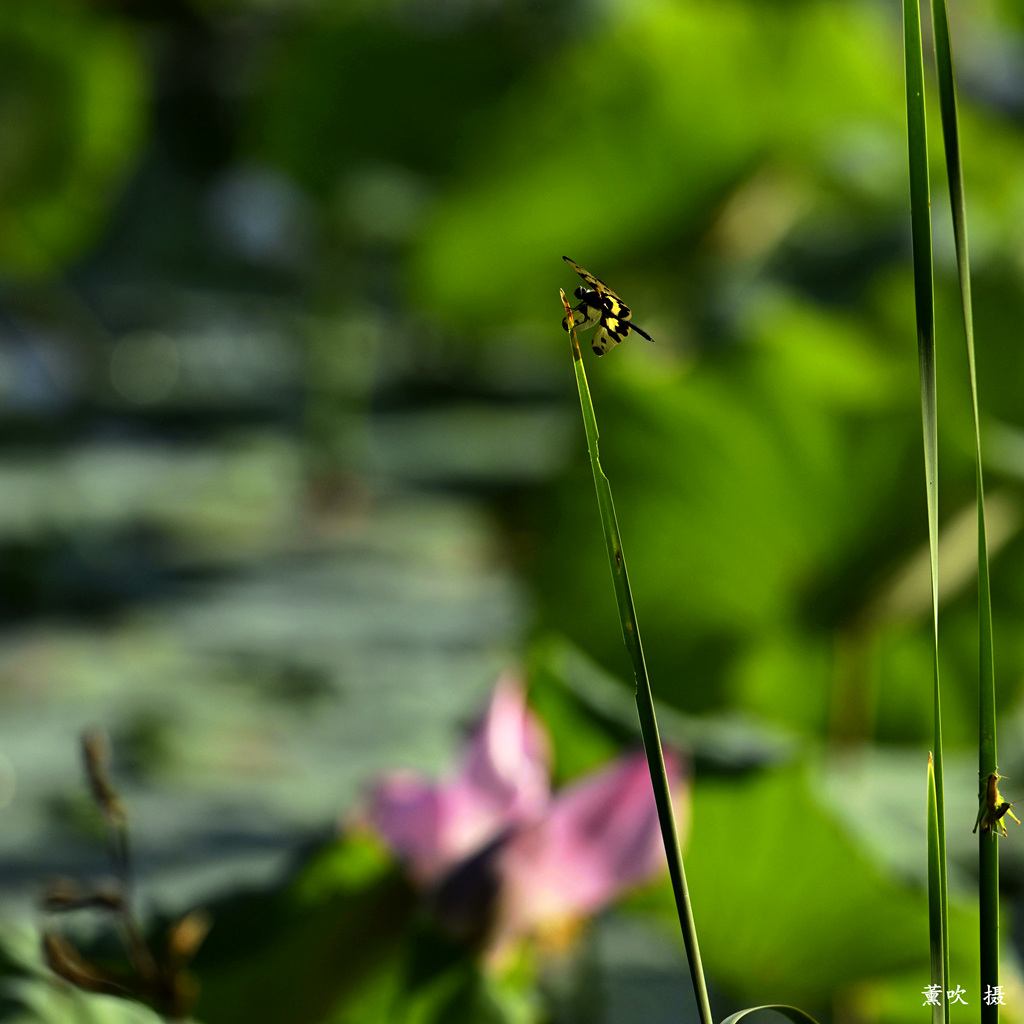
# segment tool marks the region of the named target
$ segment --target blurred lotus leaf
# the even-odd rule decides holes
[[[558,257],[568,252],[604,279],[605,255],[663,245],[694,229],[766,152],[815,164],[827,150],[825,136],[839,140],[852,125],[868,120],[900,137],[897,41],[879,12],[864,6],[821,3],[773,5],[687,2],[623,7],[598,28],[575,34],[569,46],[516,85],[486,130],[478,133],[473,158],[463,162],[459,183],[439,202],[412,257],[413,290],[427,309],[451,318],[483,323],[513,293],[520,314],[534,319],[539,309],[558,310],[551,282]]]
[[[846,1000],[854,1006],[868,978],[902,977],[914,968],[921,984],[905,992],[889,1020],[919,1020],[921,987],[928,977],[928,947],[918,940],[928,921],[924,889],[909,887],[884,874],[853,840],[843,805],[826,805],[812,767],[806,764],[735,779],[708,780],[694,788],[694,819],[699,825],[692,838],[686,864],[705,968],[732,997],[745,1003],[765,998],[798,1005],[815,1015]],[[968,978],[977,976],[976,912],[950,899],[951,977]],[[675,911],[666,885],[658,893],[638,896],[631,906],[650,910],[660,906],[666,925],[675,929]],[[925,771],[922,763],[918,782],[923,793]]]

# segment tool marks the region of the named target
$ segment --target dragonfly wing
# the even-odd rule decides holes
[[[617,316],[608,311],[601,319],[601,328],[614,338],[616,344],[624,340],[630,332],[630,325],[628,321],[629,309],[623,306]]]
[[[592,340],[592,349],[597,356],[602,356],[612,349],[621,341],[624,336],[608,330],[603,323],[596,332]]]
[[[604,315],[600,309],[595,308],[584,301],[572,309],[573,324],[580,330],[586,330],[596,325]],[[562,323],[565,330],[569,331],[569,317],[563,317]]]
[[[587,271],[568,257],[563,256],[563,260],[568,263],[587,284],[602,296],[621,304],[619,297],[605,284]]]
[[[601,296],[605,309],[605,314],[604,319],[612,318],[617,321],[628,321],[631,317],[631,309],[616,296],[612,293]]]

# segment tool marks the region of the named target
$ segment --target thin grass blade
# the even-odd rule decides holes
[[[817,1024],[813,1017],[796,1007],[784,1004],[766,1004],[739,1011],[731,1015],[722,1022],[722,1024],[737,1024],[745,1016],[763,1010],[772,1010],[786,1017],[795,1024]]]
[[[955,79],[946,0],[931,0],[937,75],[946,164],[974,418],[978,550],[979,653],[979,801],[983,795],[988,775],[998,772],[997,759],[993,633],[982,461],[965,197],[960,149]],[[981,993],[999,985],[999,879],[998,842],[993,843],[990,836],[979,834],[979,888]],[[995,1024],[999,1016],[998,1002],[988,1005],[983,1001],[981,1007],[981,1024]]]
[[[939,920],[930,922],[932,934],[938,936],[942,952],[942,998],[944,1019],[948,1021],[948,961],[946,860],[943,779],[941,711],[938,653],[938,527],[937,496],[938,490],[934,310],[930,197],[920,13],[918,0],[904,0],[904,31],[911,216],[915,302],[921,396],[932,599],[933,661],[934,777],[939,866],[937,875],[938,898],[929,904],[938,912]]]
[[[930,977],[932,988],[945,992],[946,986],[944,968],[945,964],[941,923],[944,919],[943,915],[941,878],[942,866],[940,851],[940,832],[938,819],[934,764],[932,755],[929,751],[927,773],[927,850],[930,956],[931,973]],[[932,1005],[932,1024],[943,1024],[948,1006],[944,1007],[946,1000],[940,1000]]]
[[[600,464],[597,422],[574,324],[570,332],[570,343],[605,543],[613,580],[623,638],[632,663],[636,684],[635,695],[642,736],[653,787],[659,821],[701,1024],[713,1024],[681,851],[652,697],[609,482]],[[563,290],[561,296],[569,324],[573,325],[572,312]]]

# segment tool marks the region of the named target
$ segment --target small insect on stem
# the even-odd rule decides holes
[[[1004,819],[1007,815],[1020,825],[1021,822],[1011,810],[1013,804],[1004,800],[998,789],[998,780],[1005,777],[995,772],[988,774],[985,790],[980,802],[979,810],[974,829],[975,834],[980,824],[983,833],[988,830],[994,839],[997,833],[1005,837],[1007,833]]]

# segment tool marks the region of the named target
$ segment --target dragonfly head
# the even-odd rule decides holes
[[[588,289],[581,285],[576,288],[574,292],[575,296],[580,299],[584,299],[588,293]]]

